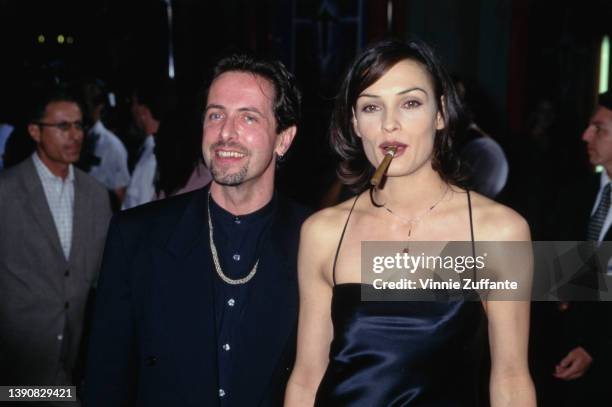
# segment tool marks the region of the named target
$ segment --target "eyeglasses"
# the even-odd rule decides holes
[[[84,123],[81,121],[67,122],[69,121],[61,121],[63,122],[55,123],[47,123],[41,122],[35,123],[39,126],[44,127],[54,127],[62,131],[66,132],[73,128],[78,131],[83,131],[84,129]]]

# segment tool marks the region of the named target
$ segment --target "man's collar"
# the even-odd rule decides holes
[[[46,179],[64,181],[64,179],[60,177],[53,174],[40,158],[36,150],[32,155],[33,162],[36,169],[40,177]],[[74,179],[74,168],[71,163],[68,167],[68,175],[66,179],[67,180],[73,183]]]
[[[101,121],[99,119],[98,122],[97,120],[93,126],[92,126],[90,131],[95,132],[101,132],[105,130],[105,128]]]

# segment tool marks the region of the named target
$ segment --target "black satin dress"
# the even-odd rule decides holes
[[[330,349],[330,361],[316,395],[315,406],[425,406],[429,407],[466,406],[478,406],[478,390],[480,357],[484,348],[484,314],[481,302],[460,300],[428,302],[404,301],[361,301],[361,283],[346,283],[334,285],[331,313],[334,330],[334,336]],[[471,204],[468,192],[468,203],[471,227]]]

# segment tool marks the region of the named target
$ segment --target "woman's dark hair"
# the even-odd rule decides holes
[[[373,44],[358,56],[348,71],[336,100],[332,116],[330,131],[330,142],[333,149],[342,159],[338,169],[339,179],[357,193],[363,191],[368,185],[374,169],[365,154],[361,139],[356,136],[353,124],[353,113],[358,96],[367,88],[377,81],[400,61],[407,60],[415,61],[421,64],[427,72],[433,85],[438,110],[444,118],[445,126],[442,130],[437,130],[435,136],[432,166],[447,183],[458,184],[462,183],[459,161],[452,149],[453,139],[462,119],[462,106],[452,81],[431,48],[422,41],[416,40],[405,42],[394,40],[385,40]]]
[[[194,169],[202,162],[201,143],[202,134],[198,114],[190,110],[178,110],[167,113],[160,124],[156,137],[155,153],[158,171],[158,177],[155,183],[156,193],[163,192],[168,197],[186,185]]]

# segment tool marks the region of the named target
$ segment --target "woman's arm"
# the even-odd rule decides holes
[[[492,301],[487,303],[487,311],[489,322],[489,334],[491,357],[490,398],[492,407],[536,407],[535,390],[529,373],[527,357],[529,326],[529,315],[530,303],[525,301]]]
[[[506,256],[502,256],[502,264],[495,265],[501,269],[499,276],[512,274],[525,285],[522,291],[513,298],[502,300],[490,300],[485,303],[489,324],[488,328],[491,358],[490,397],[492,407],[536,407],[536,402],[534,386],[529,373],[528,362],[528,351],[530,304],[529,299],[524,297],[530,293],[531,265],[532,267],[530,245],[519,243],[530,241],[529,227],[522,217],[513,212],[505,219],[509,222],[501,228],[496,227],[497,245],[503,245],[500,241],[515,241],[508,244],[507,248],[501,247],[501,251],[511,252]],[[518,248],[523,247],[524,251]]]
[[[300,406],[313,406],[317,389],[328,364],[329,347],[333,334],[333,329],[331,321],[331,303],[332,289],[331,284],[325,273],[325,267],[329,268],[329,254],[333,249],[333,240],[329,238],[335,234],[326,233],[324,220],[319,213],[308,219],[302,227],[298,260],[298,270],[300,301],[300,305],[296,362],[288,383],[285,398],[285,406],[293,407]]]

